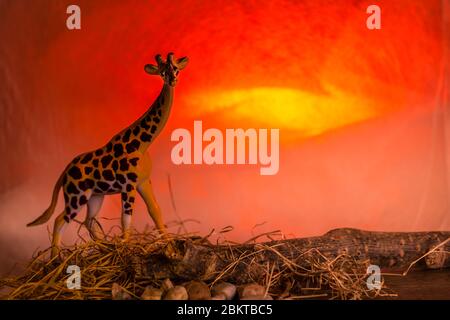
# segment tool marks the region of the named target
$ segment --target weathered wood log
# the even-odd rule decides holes
[[[371,264],[377,265],[384,271],[405,271],[411,263],[439,245],[450,237],[450,231],[442,232],[374,232],[347,228],[331,230],[322,236],[274,241],[262,243],[235,245],[213,245],[201,240],[197,239],[176,242],[176,247],[180,254],[180,260],[167,259],[164,255],[151,255],[146,258],[143,275],[158,279],[164,278],[195,279],[210,281],[222,274],[222,279],[237,284],[258,280],[266,274],[268,265],[274,266],[278,269],[287,268],[293,263],[297,266],[307,266],[303,253],[316,249],[327,258],[332,258],[344,253],[358,259],[369,260]],[[450,240],[425,258],[420,260],[414,265],[414,269],[429,269],[450,267]]]

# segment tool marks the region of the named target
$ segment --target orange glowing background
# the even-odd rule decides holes
[[[190,64],[181,74],[170,121],[149,152],[154,160],[153,184],[166,220],[193,219],[201,222],[188,224],[189,230],[204,233],[232,224],[234,231],[226,235],[230,240],[245,240],[256,233],[279,229],[287,236],[317,235],[336,227],[353,227],[376,230],[450,229],[449,164],[450,119],[448,111],[449,4],[446,0],[350,1],[250,1],[171,1],[167,0],[149,1],[0,1],[0,149],[2,153],[0,172],[0,236],[2,271],[18,259],[28,256],[36,247],[49,245],[44,227],[28,229],[24,225],[47,208],[54,183],[67,162],[76,154],[103,145],[109,138],[143,113],[161,89],[162,81],[143,72],[143,65],[153,61],[154,54],[172,52],[190,57]],[[170,133],[176,128],[192,128],[193,120],[203,120],[203,128],[281,128],[280,171],[276,176],[260,176],[257,166],[174,166],[170,159]],[[68,31],[65,25],[67,5],[77,3],[82,9],[82,30]],[[366,7],[376,2],[382,8],[382,30],[371,31],[366,28]],[[109,197],[100,213],[105,217],[119,217],[120,206],[119,197]],[[151,222],[140,202],[133,223],[139,227]],[[171,177],[176,207],[176,213],[171,203],[167,180],[168,173]],[[67,233],[67,242],[75,238],[73,226]]]

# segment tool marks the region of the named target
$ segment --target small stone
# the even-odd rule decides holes
[[[172,288],[174,287],[174,286],[170,279],[168,278],[167,278],[163,280],[160,288],[163,292],[167,291]]]
[[[189,282],[185,285],[189,298],[189,300],[209,300],[211,296],[211,294],[209,288],[205,283],[201,281],[196,281],[194,280]]]
[[[222,282],[215,284],[212,289],[211,292],[213,296],[217,296],[221,294],[225,295],[227,301],[228,300],[232,300],[234,297],[236,293],[236,286],[230,283],[226,282]]]
[[[141,297],[143,300],[161,300],[161,299],[163,292],[161,289],[155,288],[151,286],[147,286],[144,291]]]
[[[227,300],[227,296],[223,293],[219,293],[219,294],[212,296],[210,300]]]
[[[266,296],[262,295],[249,295],[251,296],[246,296],[240,299],[241,300],[273,300],[273,298],[269,295]]]
[[[113,283],[111,291],[113,301],[114,300],[130,300],[131,298],[130,294],[129,294],[117,283]]]
[[[255,283],[254,283],[243,285],[238,288],[239,299],[240,298],[241,299],[250,296],[264,296],[266,291],[265,287]]]
[[[163,298],[163,300],[188,300],[188,294],[186,290],[183,286],[174,286],[174,287],[168,290],[165,294]]]

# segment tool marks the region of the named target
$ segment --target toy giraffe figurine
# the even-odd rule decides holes
[[[160,75],[164,82],[163,88],[155,101],[147,111],[136,121],[116,135],[103,147],[93,151],[82,154],[74,158],[59,177],[54,188],[50,206],[43,214],[26,226],[33,226],[43,224],[49,220],[55,209],[58,197],[59,189],[63,188],[65,204],[65,209],[56,219],[54,224],[51,257],[58,255],[62,229],[77,216],[83,206],[87,204],[87,214],[85,223],[93,239],[98,239],[100,235],[98,227],[94,219],[99,211],[105,195],[121,193],[122,203],[122,230],[125,241],[129,236],[129,229],[136,196],[138,192],[146,204],[148,211],[156,226],[162,233],[166,234],[159,207],[154,197],[150,181],[151,161],[146,151],[149,146],[159,134],[168,120],[173,100],[173,93],[180,70],[184,69],[188,62],[187,56],[174,61],[173,53],[169,53],[165,63],[159,54],[155,57],[157,65],[146,64],[144,70],[151,75]]]

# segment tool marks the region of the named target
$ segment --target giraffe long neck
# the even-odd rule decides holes
[[[124,132],[124,136],[132,143],[134,139],[140,142],[135,144],[140,153],[144,153],[150,145],[161,132],[168,120],[170,113],[173,100],[173,88],[165,83],[159,95],[147,111],[129,127]]]

